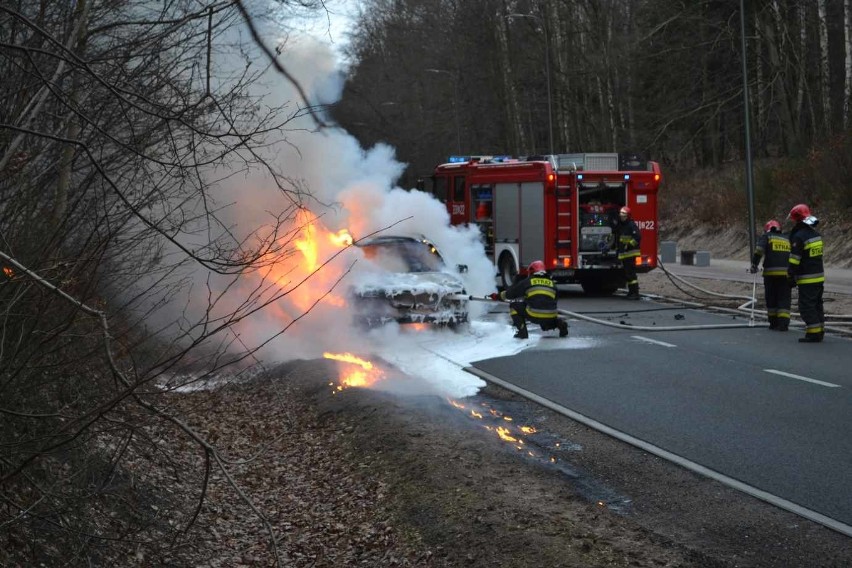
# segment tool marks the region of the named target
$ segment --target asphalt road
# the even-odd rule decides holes
[[[800,334],[771,332],[764,327],[691,331],[649,332],[617,329],[575,319],[568,340],[541,340],[538,347],[513,356],[473,362],[474,367],[609,427],[757,489],[852,527],[852,340],[832,337],[817,345],[797,343]],[[732,323],[734,316],[717,315],[656,304],[651,301],[627,302],[619,298],[588,298],[570,297],[570,310],[638,326],[706,325]],[[748,324],[746,316],[737,320]]]

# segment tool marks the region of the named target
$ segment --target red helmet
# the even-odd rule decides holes
[[[533,273],[542,272],[546,272],[546,267],[544,263],[540,260],[536,260],[531,262],[529,266],[529,272]]]
[[[628,217],[632,216],[631,215],[631,211],[629,207],[627,206],[622,206],[619,212],[620,214],[624,214]]]
[[[796,222],[800,222],[812,215],[809,208],[806,204],[798,204],[792,208],[788,216],[792,221]]]
[[[773,220],[768,221],[764,226],[764,230],[765,232],[769,232],[773,230],[779,231],[780,233],[781,227],[781,226],[779,222],[773,219]]]

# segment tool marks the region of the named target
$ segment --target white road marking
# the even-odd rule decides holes
[[[779,375],[794,379],[808,382],[832,388],[840,388],[841,385],[836,384],[822,381],[802,376],[781,371],[777,370],[769,369],[764,369],[764,371],[770,373]]]
[[[630,336],[633,338],[642,341],[666,347],[676,347],[676,345],[660,341],[645,337],[641,336]]]

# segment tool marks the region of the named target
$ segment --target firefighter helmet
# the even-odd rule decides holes
[[[798,204],[792,208],[788,216],[792,221],[796,222],[800,222],[811,216],[810,208],[805,204]]]
[[[767,222],[764,226],[764,231],[769,232],[774,230],[780,233],[781,227],[779,222],[773,219]]]
[[[629,218],[631,215],[631,211],[629,207],[628,206],[624,206],[620,208],[619,214],[623,214]]]
[[[529,266],[529,271],[532,273],[545,272],[546,268],[545,264],[540,260],[536,260],[531,262]]]

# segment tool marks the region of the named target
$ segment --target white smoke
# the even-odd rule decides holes
[[[303,104],[292,84],[270,69],[265,79],[264,101],[270,108],[288,103],[298,115],[276,139],[271,139],[264,157],[273,168],[311,195],[306,202],[321,224],[332,231],[348,228],[357,239],[386,228],[385,234],[423,235],[436,244],[450,267],[465,265],[468,272],[461,274],[468,293],[481,296],[494,290],[494,268],[485,255],[477,227],[451,227],[445,206],[428,194],[395,185],[406,166],[396,161],[393,148],[382,144],[364,150],[355,138],[337,127],[318,130],[309,115],[297,112],[293,104]],[[331,301],[335,295],[344,295],[351,273],[337,286],[336,291],[313,307],[304,318],[305,306],[292,301],[290,294],[237,326],[241,343],[250,346],[265,344],[259,356],[269,361],[319,357],[324,351],[368,353],[380,347],[387,353],[410,350],[411,342],[393,325],[370,335],[353,327],[347,308]],[[272,223],[273,217],[288,206],[286,198],[263,167],[218,182],[214,187],[218,202],[235,204],[226,213],[236,232],[244,235]],[[343,78],[336,65],[336,58],[328,46],[306,37],[291,39],[281,56],[281,63],[302,85],[316,109],[334,102],[342,94]],[[341,274],[353,265],[357,273],[360,253],[355,247],[334,260],[305,284],[317,299],[330,289],[331,283],[322,274]],[[225,306],[232,307],[243,301],[239,294],[246,294],[258,284],[251,278],[229,291]],[[483,384],[468,374],[459,392],[468,394]],[[281,280],[283,289],[290,289],[301,278],[297,269]],[[330,247],[319,250],[321,263],[338,251]],[[483,304],[471,302],[471,317],[476,317]],[[200,271],[195,276],[197,283],[207,282],[209,275]],[[196,309],[205,309],[199,301]]]

